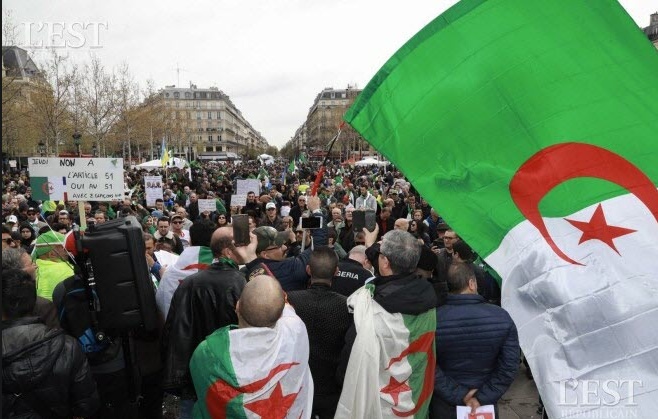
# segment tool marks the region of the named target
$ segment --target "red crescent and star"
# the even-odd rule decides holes
[[[552,145],[537,152],[522,164],[511,179],[509,187],[512,199],[521,213],[539,232],[558,257],[574,265],[584,265],[570,257],[560,249],[551,236],[539,210],[539,203],[552,189],[568,180],[585,177],[597,178],[617,184],[627,190],[646,206],[658,224],[658,191],[650,178],[635,165],[618,154],[604,148],[590,144],[570,142]],[[619,254],[613,240],[637,231],[620,226],[612,226],[607,223],[601,204],[599,204],[589,222],[566,219],[572,226],[582,231],[579,244],[592,240],[600,240]]]

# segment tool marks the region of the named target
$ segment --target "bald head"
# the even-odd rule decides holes
[[[394,229],[397,230],[408,231],[409,223],[408,219],[403,218],[399,218],[395,221],[394,225]]]
[[[283,311],[285,303],[285,298],[284,293],[278,281],[270,276],[264,275],[259,275],[252,279],[245,287],[241,295],[236,308],[238,316],[240,328],[253,327],[273,327],[280,317]]]

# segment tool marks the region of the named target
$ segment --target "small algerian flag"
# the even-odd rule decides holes
[[[380,69],[344,117],[366,140],[401,169],[417,190],[503,278],[503,307],[509,311],[518,328],[521,346],[532,368],[539,391],[551,417],[610,417],[631,408],[635,417],[655,417],[658,410],[658,274],[658,53],[644,34],[616,1],[463,0],[435,19],[410,40]]]
[[[354,309],[354,321],[358,332],[350,356],[335,418],[380,418],[409,417],[426,418],[434,385],[435,355],[434,338],[436,331],[436,309],[432,308],[423,313],[415,315],[388,312],[374,300],[371,293],[372,285],[367,285],[354,292],[348,299],[347,305]]]
[[[52,200],[66,200],[66,177],[48,176],[50,177],[31,177],[32,195],[32,199],[41,201]]]
[[[210,248],[205,246],[190,246],[185,249],[172,265],[161,261],[162,265],[168,265],[164,275],[161,279],[156,294],[156,301],[159,311],[164,314],[164,318],[166,318],[173,295],[180,283],[188,276],[196,273],[201,270],[205,270],[212,264],[214,257]],[[157,260],[161,260],[160,255]]]
[[[190,371],[198,399],[193,412],[195,418],[307,418],[311,417],[314,387],[308,364],[309,352],[308,336],[304,323],[295,313],[291,306],[286,305],[281,317],[273,328],[263,327],[252,327],[241,329],[229,326],[217,330],[198,346],[190,360]]]
[[[297,168],[294,160],[292,160],[289,165],[288,168],[288,172],[292,174],[293,173],[297,170]]]

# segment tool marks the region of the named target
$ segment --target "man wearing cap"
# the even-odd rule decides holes
[[[71,266],[68,262],[68,255],[64,248],[64,235],[54,231],[49,231],[42,234],[36,239],[34,248],[32,252],[32,259],[35,260],[38,269],[37,282],[37,295],[43,297],[52,301],[52,294],[57,284],[73,275],[73,270]]]
[[[6,224],[8,228],[12,231],[16,231],[17,229],[18,219],[16,215],[9,215],[6,220]]]
[[[39,220],[39,213],[37,209],[33,207],[29,207],[27,211],[27,221],[38,236],[38,231],[43,227],[47,225],[45,222]]]
[[[327,234],[326,229],[311,229],[305,244],[305,251],[295,258],[285,258],[287,248],[285,244],[290,238],[289,232],[280,232],[272,227],[266,226],[256,228],[253,232],[258,241],[255,258],[246,261],[247,277],[252,278],[259,275],[269,275],[275,277],[281,284],[282,288],[287,291],[306,289],[309,278],[306,269],[311,253],[313,245],[319,246],[327,244]],[[309,209],[313,212],[313,216],[322,217],[319,209],[320,201],[318,197],[309,197],[308,201]]]
[[[286,229],[286,225],[283,222],[282,218],[278,216],[276,204],[274,202],[270,202],[265,205],[266,210],[265,214],[258,224],[260,226],[269,226],[274,228],[279,231],[283,231]]]

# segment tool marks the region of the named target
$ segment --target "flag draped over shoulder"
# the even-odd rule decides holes
[[[348,305],[353,311],[357,334],[350,356],[339,402],[335,417],[339,419],[348,418],[364,418],[427,417],[430,400],[434,385],[435,356],[434,337],[436,330],[436,310],[432,309],[420,315],[407,315],[399,313],[389,313],[374,300],[371,292],[372,286],[366,286],[358,290],[348,298]]]
[[[518,326],[520,341],[550,416],[556,418],[583,413],[604,415],[615,409],[634,410],[635,417],[653,417],[658,409],[658,278],[658,52],[616,1],[462,0],[415,35],[380,69],[344,117],[374,147],[394,163],[442,216],[503,278],[503,304]]]
[[[308,365],[309,351],[308,335],[304,323],[296,314],[291,306],[287,305],[274,328],[258,327],[238,329],[231,325],[217,330],[197,347],[190,362],[190,370],[198,399],[194,409],[194,418],[270,418],[274,419],[291,418],[310,418],[313,398],[313,383]]]
[[[163,276],[160,281],[156,294],[156,301],[159,311],[164,314],[164,318],[166,319],[173,295],[180,283],[187,277],[201,270],[205,270],[212,264],[214,257],[210,248],[205,246],[191,246],[186,248],[173,262],[171,261],[176,255],[166,252],[160,252],[156,253],[158,260],[163,266],[168,265]]]

